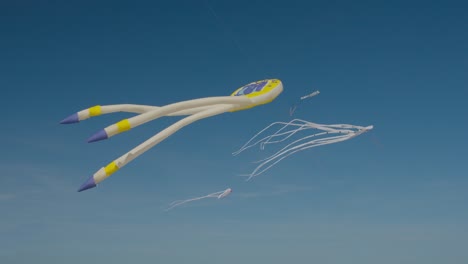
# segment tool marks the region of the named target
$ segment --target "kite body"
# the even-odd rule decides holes
[[[125,154],[100,169],[81,186],[78,191],[81,191],[92,188],[101,182],[131,161],[185,126],[202,119],[227,112],[233,112],[247,109],[273,101],[283,90],[283,86],[280,80],[274,79],[268,79],[251,83],[241,87],[229,96],[209,97],[179,102],[160,107],[154,106],[126,104],[100,106],[96,106],[83,110],[68,117],[61,121],[62,124],[76,123],[94,116],[117,112],[125,112],[138,113],[139,115],[126,119],[124,119],[97,132],[88,139],[88,143],[103,140],[136,127],[153,120],[165,116],[188,116],[163,130]]]

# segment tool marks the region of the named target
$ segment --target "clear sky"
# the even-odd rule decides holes
[[[0,263],[7,263],[276,263],[425,263],[468,263],[468,182],[467,175],[468,7],[463,1],[243,1],[173,1],[0,1],[0,108],[3,116],[0,135]],[[96,188],[80,193],[75,190],[95,171],[180,118],[162,118],[105,141],[88,144],[85,140],[96,131],[131,115],[122,113],[98,117],[73,125],[59,125],[59,121],[71,114],[91,106],[124,103],[163,105],[189,99],[229,94],[242,85],[266,78],[278,78],[284,83],[284,91],[273,103],[241,112],[229,113],[200,121],[184,128],[112,176]],[[375,127],[373,131],[346,142],[311,149],[290,157],[252,181],[246,182],[236,175],[252,171],[255,165],[250,162],[266,156],[256,148],[234,158],[231,154],[260,129],[275,121],[290,121],[289,108],[299,97],[318,89],[322,94],[304,102],[296,111],[296,117],[319,123],[345,123]],[[223,200],[205,200],[166,212],[162,211],[171,201],[223,190],[232,187],[233,194]]]

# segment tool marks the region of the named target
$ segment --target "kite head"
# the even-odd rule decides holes
[[[250,99],[251,103],[247,105],[243,105],[238,108],[233,109],[232,112],[251,108],[260,105],[269,103],[275,99],[283,90],[283,86],[281,81],[277,79],[266,79],[248,84],[239,88],[230,95],[233,96],[244,96]]]

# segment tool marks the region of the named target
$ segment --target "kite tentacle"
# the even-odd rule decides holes
[[[294,124],[294,122],[299,121],[303,121],[299,119],[295,119],[289,122],[275,122],[269,125],[260,131],[256,134],[250,139],[237,151],[233,153],[233,155],[237,155],[244,151],[245,150],[263,142],[263,141],[267,140],[271,137],[275,136],[276,133],[272,135],[267,136],[261,139],[256,141],[256,142],[249,145],[249,143],[256,139],[259,136],[270,128],[276,125],[283,125],[283,127],[288,126],[301,126],[301,124]]]
[[[299,146],[294,147],[287,150],[282,153],[282,154],[274,156],[269,159],[265,160],[259,165],[257,167],[252,173],[247,176],[249,176],[248,180],[250,180],[252,177],[257,176],[261,174],[272,167],[279,162],[285,158],[297,152],[310,148],[328,144],[337,143],[348,139],[350,138],[344,137],[343,136],[338,139],[328,141],[320,143],[314,144],[315,142],[311,144],[310,142],[304,143]],[[260,169],[271,161],[275,161],[267,167],[260,171],[259,172]]]
[[[185,126],[190,124],[198,120],[202,119],[222,113],[227,111],[233,107],[230,105],[223,105],[206,110],[182,119],[163,130],[158,133],[152,137],[118,158],[104,167],[97,171],[88,181],[91,181],[91,178],[94,186],[105,179],[130,162],[134,159],[150,149],[159,143],[163,140],[179,130]],[[82,186],[81,189],[86,186]]]

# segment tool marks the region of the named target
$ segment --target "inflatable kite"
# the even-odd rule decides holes
[[[68,117],[61,121],[61,124],[65,124],[76,123],[94,116],[117,112],[126,112],[137,113],[139,115],[126,119],[99,131],[88,139],[88,143],[106,139],[118,134],[126,131],[163,116],[189,116],[184,118],[163,130],[125,154],[100,169],[81,186],[78,191],[80,192],[94,187],[137,157],[145,152],[183,127],[192,123],[198,120],[228,112],[232,112],[247,109],[273,101],[283,91],[283,86],[280,80],[274,79],[266,79],[268,80],[257,81],[241,87],[229,96],[210,97],[179,102],[160,107],[141,105],[125,104],[101,106],[96,106],[83,110]]]

